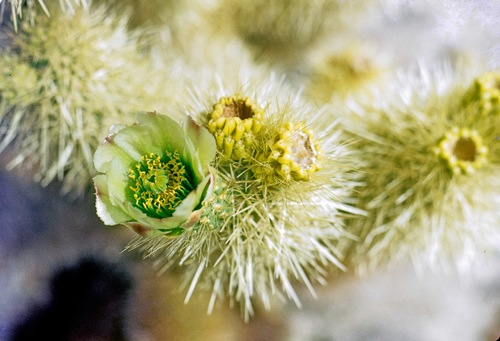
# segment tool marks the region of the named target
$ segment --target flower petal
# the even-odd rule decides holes
[[[212,189],[214,185],[215,181],[213,181],[213,175],[210,174],[209,176],[205,177],[201,183],[192,191],[188,194],[184,200],[177,206],[173,214],[173,217],[179,217],[177,216],[185,217],[185,222],[189,218],[192,213],[196,208],[202,201],[202,196],[212,192],[211,188]],[[167,217],[163,219],[168,219]]]
[[[154,135],[154,131],[148,126],[133,125],[123,129],[114,137],[114,142],[136,161],[140,161],[143,155],[152,153],[161,154],[165,152],[165,148]]]
[[[141,224],[137,222],[129,222],[124,225],[143,237],[147,237],[150,233],[153,230],[149,226]]]
[[[164,115],[160,115],[153,112],[141,112],[136,115],[136,120],[139,125],[148,126],[151,130],[151,136],[152,144],[161,148],[163,153],[166,150],[172,152],[176,150],[181,154],[185,146],[185,135],[179,123],[168,116]]]
[[[202,167],[202,171],[204,175],[208,173],[208,166],[215,156],[217,148],[216,146],[215,139],[211,133],[206,129],[200,126],[193,120],[191,116],[188,116],[184,122],[183,127],[186,134],[189,138],[194,146],[196,146],[199,160]]]
[[[192,212],[190,216],[186,222],[180,227],[184,228],[188,228],[195,225],[200,219],[203,212],[203,209],[199,209],[197,210]]]
[[[115,158],[111,161],[107,175],[107,187],[109,191],[109,197],[112,204],[119,205],[127,200],[126,190],[129,186],[129,182],[128,171],[125,167],[121,162],[120,158]]]
[[[101,174],[93,178],[94,183],[96,192],[96,208],[97,214],[102,221],[107,225],[114,225],[126,222],[131,220],[131,217],[118,207],[112,204],[109,199],[109,194],[107,184],[107,175]]]
[[[206,173],[203,172],[203,168],[200,162],[199,156],[197,151],[194,145],[190,139],[185,139],[186,144],[181,157],[184,160],[186,160],[185,165],[191,168],[193,172],[196,184],[200,183],[203,179]]]
[[[111,160],[115,157],[119,157],[123,164],[127,165],[134,162],[130,155],[115,143],[114,139],[116,135],[121,129],[126,127],[123,125],[115,125],[110,128],[110,132],[101,145],[99,145],[94,155],[94,166],[97,171],[103,173],[108,171]]]
[[[137,207],[133,206],[131,202],[124,202],[123,207],[134,219],[136,221],[141,224],[149,227],[154,229],[148,232],[148,237],[159,234],[157,231],[161,231],[160,235],[172,229],[180,227],[190,216],[182,216],[163,218],[162,219],[154,218],[148,216]]]

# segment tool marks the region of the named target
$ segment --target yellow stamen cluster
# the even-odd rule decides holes
[[[163,158],[158,155],[153,153],[142,156],[141,161],[136,164],[134,169],[130,169],[130,177],[133,184],[129,187],[134,193],[135,205],[145,213],[154,217],[166,217],[171,216],[176,207],[187,195],[193,189],[191,184],[188,180],[186,171],[184,166],[180,161],[178,152],[171,153],[167,151]]]
[[[481,138],[476,131],[464,128],[460,129],[455,127],[453,129],[446,133],[444,137],[440,142],[435,151],[447,164],[454,174],[469,174],[473,173],[487,162],[486,158],[488,151],[488,147],[484,146]]]
[[[475,80],[472,90],[472,100],[479,102],[480,109],[483,114],[493,114],[500,115],[500,73],[494,72],[493,71],[484,74]]]
[[[305,129],[301,123],[292,123],[288,122],[279,131],[274,143],[268,152],[260,153],[257,158],[260,164],[255,170],[255,174],[262,177],[266,177],[269,182],[276,182],[276,175],[287,181],[294,180],[308,180],[313,173],[321,168],[322,156],[323,155],[320,144],[313,139],[313,131],[310,129]]]
[[[210,119],[208,125],[209,131],[215,136],[218,149],[221,151],[226,158],[239,159],[244,158],[249,156],[249,150],[254,139],[254,135],[259,133],[263,117],[263,112],[249,97],[234,96],[221,98],[219,102],[214,105],[213,111],[210,115]]]

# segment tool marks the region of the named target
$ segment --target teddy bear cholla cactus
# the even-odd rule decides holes
[[[133,121],[135,110],[159,110],[174,98],[165,94],[171,84],[168,69],[158,73],[148,59],[139,53],[136,36],[126,30],[126,18],[107,13],[105,8],[96,5],[89,9],[77,7],[73,16],[66,15],[58,6],[49,7],[51,16],[39,15],[35,27],[22,20],[18,34],[12,33],[11,47],[0,56],[0,68],[5,75],[0,80],[0,101],[3,109],[0,114],[0,124],[4,133],[0,137],[0,151],[12,142],[17,155],[10,164],[10,168],[22,165],[33,170],[36,179],[45,185],[56,179],[63,181],[63,192],[76,196],[82,195],[89,187],[94,170],[91,155],[113,122],[128,123]]]
[[[217,300],[227,298],[233,303],[238,302],[246,319],[254,313],[253,307],[258,299],[268,310],[274,298],[290,298],[300,305],[300,301],[293,288],[294,281],[305,283],[314,295],[313,282],[325,283],[326,266],[331,263],[342,269],[341,256],[335,246],[339,239],[351,237],[344,231],[343,216],[361,213],[350,205],[352,188],[356,186],[353,158],[347,145],[339,142],[338,122],[323,121],[325,113],[303,102],[300,97],[284,86],[283,82],[272,77],[261,79],[241,79],[239,87],[230,87],[227,79],[219,79],[221,87],[207,85],[207,90],[193,91],[191,104],[186,107],[186,112],[213,134],[215,141],[219,135],[224,135],[224,143],[218,145],[218,155],[211,163],[216,180],[212,195],[203,201],[198,222],[191,226],[180,226],[174,239],[160,235],[149,238],[140,237],[129,244],[129,249],[140,248],[149,256],[159,256],[156,261],[166,269],[175,264],[182,267],[188,289],[186,302],[191,296],[198,285],[212,291],[209,310],[213,309]],[[248,145],[243,145],[243,153],[228,152],[228,138],[238,139],[234,134],[238,125],[245,127],[244,120],[251,116],[259,120],[259,130],[243,130],[253,135]],[[249,111],[236,121],[235,106]],[[226,109],[224,124],[212,126]],[[281,146],[281,156],[274,159],[276,144]],[[289,167],[290,172],[284,171],[282,166]],[[261,155],[272,155],[263,160]]]
[[[352,105],[351,118],[345,126],[359,141],[359,157],[365,168],[365,185],[359,192],[360,207],[368,210],[368,216],[353,223],[351,232],[360,238],[360,243],[350,245],[350,265],[362,273],[378,265],[411,257],[417,267],[430,266],[436,268],[456,267],[463,271],[469,269],[477,257],[494,248],[499,236],[499,220],[498,205],[500,198],[500,139],[500,117],[492,113],[485,114],[477,102],[466,101],[471,77],[458,77],[458,72],[446,67],[431,69],[420,69],[416,72],[403,75],[393,84],[397,97],[388,98],[379,93],[376,101],[359,105]]]

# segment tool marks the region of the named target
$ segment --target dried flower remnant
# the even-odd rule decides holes
[[[229,97],[222,97],[217,104],[214,105],[214,109],[209,117],[208,130],[215,136],[218,148],[226,158],[239,159],[248,157],[250,153],[250,148],[255,135],[259,132],[263,116],[262,109],[257,106],[250,98],[236,95]]]
[[[313,139],[313,131],[310,129],[305,129],[302,123],[295,123],[287,122],[280,130],[275,139],[275,143],[265,152],[259,154],[257,159],[261,164],[254,169],[255,174],[266,178],[268,182],[276,182],[279,178],[287,181],[296,180],[308,180],[313,173],[321,168],[322,156],[323,152],[319,143]]]
[[[486,158],[488,151],[488,147],[484,146],[481,138],[476,131],[464,128],[460,129],[455,126],[452,130],[446,133],[444,138],[440,141],[439,145],[436,149],[436,153],[443,159],[455,174],[470,174],[474,172],[485,164],[487,160]]]

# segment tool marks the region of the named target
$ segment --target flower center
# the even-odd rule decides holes
[[[167,172],[163,169],[152,169],[148,171],[145,177],[144,183],[144,187],[149,191],[155,193],[159,193],[163,191],[167,188],[168,184],[168,180],[169,180]]]
[[[134,169],[130,169],[130,173],[131,182],[130,189],[134,192],[135,206],[151,217],[161,218],[171,216],[178,205],[193,189],[187,173],[184,166],[180,160],[178,152],[171,153],[167,151],[163,157],[153,153],[142,156],[141,161],[136,164]]]
[[[459,138],[455,143],[453,150],[453,155],[459,160],[471,162],[475,161],[476,157],[476,144],[472,139],[468,138]]]
[[[446,133],[444,138],[440,142],[436,152],[438,154],[446,161],[451,170],[455,173],[472,173],[486,163],[487,147],[483,146],[482,140],[476,131],[471,130],[464,128],[460,129],[454,127],[452,130]]]
[[[223,106],[222,112],[220,116],[229,118],[230,117],[237,117],[243,120],[251,118],[254,116],[254,112],[252,109],[251,105],[247,105],[245,101],[241,99],[237,100],[235,98],[231,98],[231,101]]]
[[[279,130],[275,138],[274,144],[256,156],[260,164],[256,166],[253,170],[256,176],[261,177],[272,183],[278,182],[281,178],[286,181],[299,180],[308,180],[313,173],[321,169],[322,159],[323,154],[320,143],[313,139],[313,131],[304,127],[302,123],[298,123],[286,122]]]
[[[316,158],[317,152],[309,136],[301,131],[296,131],[292,133],[290,139],[291,153],[291,160],[295,162],[300,165],[302,169],[308,169],[312,165],[316,163]]]

